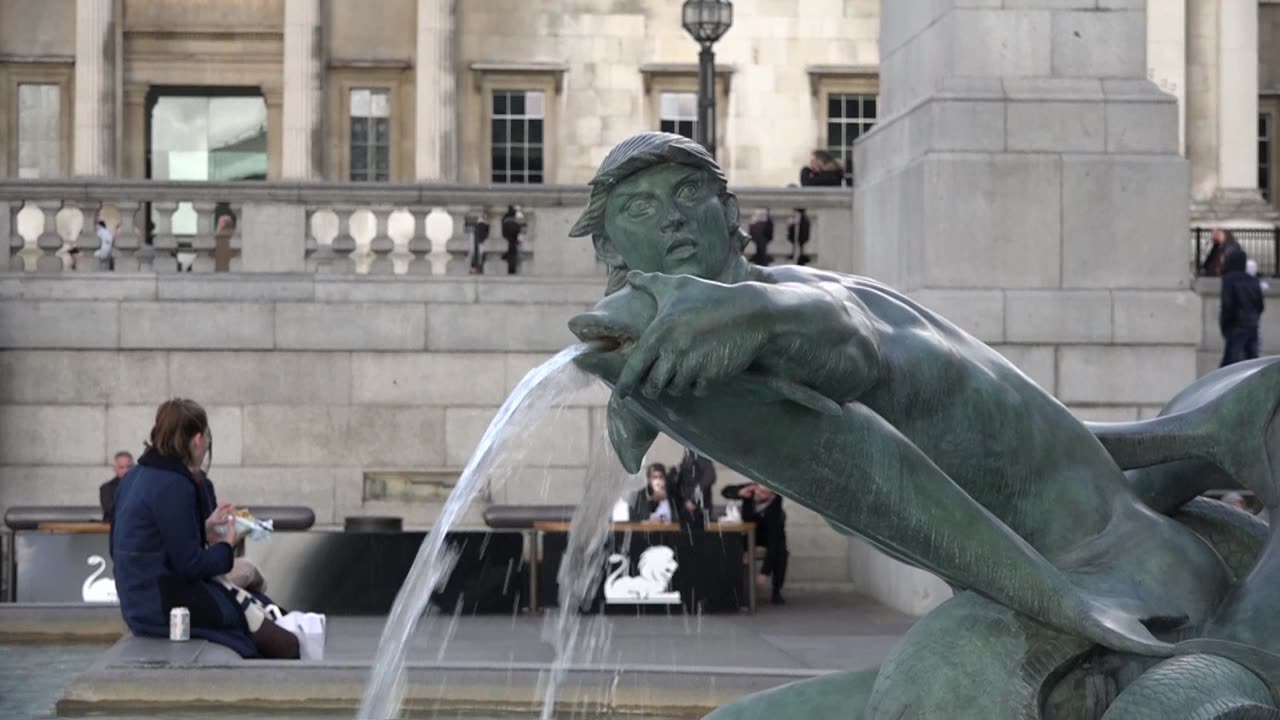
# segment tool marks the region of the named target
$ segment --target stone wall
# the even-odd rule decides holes
[[[172,396],[190,396],[209,408],[214,439],[213,478],[223,499],[243,503],[297,503],[313,507],[320,525],[340,525],[349,514],[401,515],[411,527],[429,525],[497,408],[527,371],[573,341],[564,322],[599,299],[603,285],[595,279],[449,278],[406,279],[295,275],[161,277],[137,274],[87,277],[0,276],[0,507],[36,504],[95,504],[98,485],[109,478],[109,459],[118,450],[141,451],[159,402]],[[464,522],[477,527],[488,503],[574,503],[581,492],[589,452],[599,442],[605,393],[591,390],[521,440],[532,447],[525,467],[502,488],[492,488]],[[848,580],[847,548],[812,512],[788,505],[793,581],[844,582]],[[382,495],[365,473],[412,473],[419,482],[413,503]],[[681,450],[663,437],[650,456],[655,462],[676,462]],[[735,474],[722,470],[720,485],[734,482]]]

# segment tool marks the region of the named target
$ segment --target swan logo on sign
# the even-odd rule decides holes
[[[681,604],[680,592],[667,589],[678,566],[673,549],[665,546],[654,546],[645,550],[640,556],[637,575],[629,575],[630,563],[626,555],[614,554],[608,558],[608,563],[613,569],[608,576],[604,589],[606,604]]]
[[[96,565],[97,569],[87,577],[82,586],[82,600],[87,603],[118,604],[118,597],[114,579],[101,577],[107,568],[105,559],[97,555],[92,555],[87,560],[87,564],[92,566]]]

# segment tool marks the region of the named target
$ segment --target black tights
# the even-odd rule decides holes
[[[278,626],[271,619],[265,619],[257,632],[250,633],[252,638],[260,653],[267,659],[300,659],[300,646],[298,638],[295,634]]]

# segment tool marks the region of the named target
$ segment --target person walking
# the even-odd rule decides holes
[[[507,251],[504,257],[507,261],[509,275],[517,275],[520,261],[520,235],[523,229],[522,215],[515,206],[509,206],[502,219],[500,231],[507,243]]]
[[[1223,252],[1220,313],[1219,322],[1224,341],[1224,350],[1220,367],[1259,357],[1259,322],[1264,309],[1263,291],[1259,279],[1247,271],[1248,260],[1243,250],[1238,247]]]

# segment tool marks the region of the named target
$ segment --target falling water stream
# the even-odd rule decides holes
[[[606,649],[609,643],[611,626],[602,614],[583,632],[581,607],[596,594],[601,578],[611,525],[611,508],[631,482],[639,480],[638,476],[626,472],[610,445],[607,434],[602,434],[601,439],[595,443],[588,468],[584,494],[573,515],[566,549],[558,572],[559,608],[554,620],[545,630],[544,636],[555,648],[555,658],[543,694],[542,720],[551,720],[558,690],[572,660],[590,662]]]
[[[572,360],[590,347],[576,344],[529,372],[515,388],[488,427],[420,549],[393,606],[380,639],[369,682],[357,716],[360,720],[382,720],[397,717],[405,694],[405,667],[409,645],[420,620],[426,614],[433,592],[444,585],[456,558],[448,550],[445,539],[485,485],[496,490],[520,467],[521,460],[531,447],[526,437],[538,423],[552,422],[573,396],[597,380],[573,366]],[[600,457],[613,458],[612,452],[601,451],[598,443],[589,472],[599,473],[599,477],[589,476],[587,497],[574,517],[573,526],[578,528],[581,516],[600,519],[607,530],[608,510],[618,494],[605,495],[624,473],[615,458],[616,472],[602,470]],[[564,567],[561,571],[561,625],[576,636],[578,624],[566,619]],[[570,549],[564,564],[588,562],[585,554],[574,552],[584,541],[571,534]],[[568,661],[574,643],[556,642],[557,665],[563,667]],[[601,504],[601,510],[587,505],[591,503]]]

